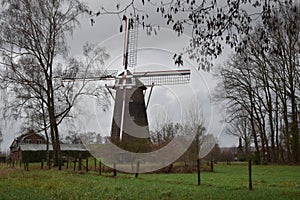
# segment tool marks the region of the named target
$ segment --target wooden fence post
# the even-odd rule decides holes
[[[44,159],[42,159],[41,162],[41,169],[43,169],[44,165]]]
[[[86,172],[88,172],[89,171],[88,166],[88,156],[86,159]]]
[[[113,175],[116,176],[117,176],[116,163],[114,161],[113,168]]]
[[[139,174],[139,171],[140,161],[137,161],[136,171],[135,176],[135,178],[137,178]]]
[[[102,173],[102,164],[100,159],[99,164],[99,175],[103,174]]]
[[[198,181],[198,185],[202,184],[201,183],[200,170],[200,160],[198,157],[197,162],[197,173]]]
[[[29,171],[29,163],[30,162],[26,161],[24,163],[24,170]]]
[[[47,164],[48,164],[48,168],[50,171],[51,167],[51,161],[50,158]]]
[[[248,162],[248,167],[249,181],[249,190],[251,191],[253,189],[252,186],[252,163],[250,158]]]
[[[78,170],[81,171],[82,169],[82,160],[81,155],[79,155],[78,166]]]
[[[76,166],[77,158],[75,158],[74,163],[73,171],[77,170],[76,169]]]

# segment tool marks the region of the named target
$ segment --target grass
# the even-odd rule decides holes
[[[59,171],[55,169],[49,170],[41,170],[36,166],[32,166],[29,172],[17,168],[13,169],[5,165],[0,166],[0,199],[273,199],[300,199],[300,166],[253,166],[253,191],[248,190],[247,164],[239,164],[227,165],[219,164],[215,166],[215,172],[206,172],[201,174],[201,187],[197,185],[197,174],[142,174],[136,179],[134,175],[120,174],[115,178],[108,174],[99,176],[95,173],[81,174],[65,170]]]

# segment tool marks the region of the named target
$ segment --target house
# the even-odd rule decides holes
[[[20,136],[16,137],[10,146],[10,157],[11,161],[20,161],[22,156],[20,147],[21,145],[30,144],[46,144],[46,141],[44,137],[39,134],[38,134],[33,131],[28,131],[27,133],[23,134]]]
[[[29,131],[29,132],[20,136],[16,138],[15,138],[10,147],[10,158],[12,162],[21,162],[19,161],[26,162],[39,162],[43,160],[46,160],[46,156],[47,148],[46,141],[43,136],[33,132],[34,131]],[[79,157],[79,154],[82,158],[90,156],[89,152],[83,144],[62,144],[60,145],[61,151],[63,156],[70,157]],[[50,159],[52,156],[53,152],[53,148],[51,144],[49,144],[49,149]]]

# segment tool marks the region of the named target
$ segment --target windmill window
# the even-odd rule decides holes
[[[122,85],[123,83],[123,79],[116,79],[116,85]]]
[[[127,80],[127,84],[132,84],[132,78],[128,78]]]
[[[26,144],[31,144],[31,139],[26,139]]]

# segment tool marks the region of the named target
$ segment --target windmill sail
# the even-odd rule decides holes
[[[82,81],[89,81],[106,80],[114,80],[117,75],[118,71],[116,70],[104,70],[86,71],[67,70],[66,71],[65,70],[61,76],[61,77],[63,81],[73,81],[77,80]]]
[[[137,62],[137,52],[138,34],[138,23],[136,20],[132,19],[131,18],[130,22],[128,38],[128,58],[127,56],[128,62],[128,67],[130,67],[132,68],[136,66]]]
[[[124,52],[123,61],[124,69],[127,70],[129,66],[130,67],[135,67],[137,63],[137,49],[138,31],[138,23],[136,19],[132,18],[130,19],[126,19],[126,28],[125,35]]]
[[[188,84],[190,80],[190,71],[189,69],[187,70],[177,70],[157,71],[139,72],[135,72],[133,75],[141,81],[146,87],[154,85],[158,86],[167,85],[169,85]]]

